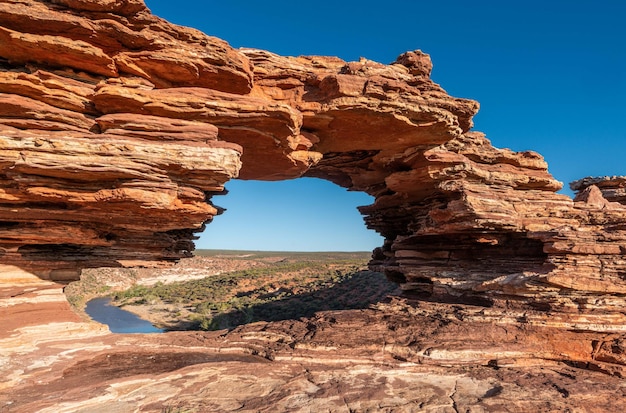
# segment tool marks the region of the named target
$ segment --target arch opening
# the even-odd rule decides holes
[[[383,244],[383,238],[372,230],[367,229],[357,207],[371,204],[375,198],[362,192],[349,191],[327,180],[303,177],[296,179],[281,181],[265,181],[231,180],[226,185],[228,192],[225,196],[213,197],[212,201],[226,212],[215,218],[200,235],[196,243],[196,249],[272,251],[298,251],[303,252],[326,251],[370,251]]]

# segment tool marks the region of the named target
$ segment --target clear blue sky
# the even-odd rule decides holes
[[[481,110],[475,118],[475,130],[484,131],[495,146],[521,150],[531,149],[540,152],[549,163],[552,174],[567,185],[570,181],[590,175],[626,175],[626,1],[620,0],[429,1],[407,0],[368,1],[362,0],[299,2],[291,0],[270,1],[148,0],[147,4],[154,13],[174,23],[197,28],[227,41],[234,47],[255,47],[286,55],[334,55],[350,61],[363,57],[385,63],[391,62],[404,51],[418,49],[430,54],[434,64],[432,78],[454,96],[474,99],[480,102]],[[355,206],[372,203],[365,194],[350,193],[327,182],[302,179],[278,183],[265,183],[234,181],[226,185],[231,193],[214,201],[229,210],[209,225],[198,244],[199,248],[274,250],[369,250],[381,244],[381,238],[366,230]]]

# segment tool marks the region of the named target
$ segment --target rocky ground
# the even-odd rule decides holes
[[[551,327],[515,323],[499,316],[499,311],[465,304],[449,305],[394,295],[359,309],[322,311],[306,318],[256,322],[225,331],[183,331],[146,335],[112,335],[101,325],[87,321],[71,309],[62,291],[63,286],[15,271],[12,277],[12,288],[0,290],[0,307],[2,314],[0,373],[0,411],[5,412],[274,412],[495,412],[598,412],[621,411],[626,407],[626,385],[620,373],[576,361],[588,350],[583,332],[554,335]],[[234,269],[247,265],[241,258],[203,257],[185,262],[171,271],[191,272],[189,267],[197,264]],[[258,266],[275,264],[275,260],[265,257]],[[558,354],[566,347],[569,354]],[[13,326],[5,320],[17,320]]]

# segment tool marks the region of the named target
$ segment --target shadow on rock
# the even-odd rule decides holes
[[[214,316],[209,315],[198,321],[193,328],[204,330],[212,330],[231,329],[244,324],[259,321],[278,321],[311,317],[317,312],[333,310],[364,309],[373,304],[383,301],[393,292],[397,290],[397,285],[389,282],[383,274],[370,271],[360,271],[331,286],[304,293],[296,293],[292,290],[287,288],[280,288],[274,291],[268,291],[265,287],[237,294],[242,304],[237,308]],[[251,296],[265,301],[261,303],[246,304]]]

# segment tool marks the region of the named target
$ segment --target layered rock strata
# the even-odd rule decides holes
[[[595,185],[602,193],[602,197],[611,202],[617,202],[626,205],[626,176],[618,176],[608,177],[589,177],[571,183],[570,188],[576,192],[578,199],[585,196],[587,189]]]
[[[193,248],[194,235],[219,211],[208,201],[231,178],[278,180],[308,175],[325,177],[352,189],[378,194],[395,158],[406,151],[420,153],[468,131],[477,103],[450,97],[429,79],[430,59],[421,53],[405,53],[394,65],[388,66],[365,60],[353,64],[326,57],[285,58],[257,50],[234,51],[224,42],[191,29],[174,26],[150,14],[142,2],[62,1],[0,1],[1,56],[0,91],[1,158],[0,247],[4,262],[29,268],[45,278],[70,279],[83,267],[156,264],[186,256]],[[350,182],[349,171],[360,173],[365,168],[362,184]],[[318,169],[310,169],[322,159]]]
[[[622,378],[562,363],[564,356],[576,360],[590,359],[596,337],[549,327],[532,327],[504,318],[495,323],[481,307],[459,304],[452,307],[445,304],[394,300],[371,309],[323,312],[309,319],[254,323],[228,332],[172,332],[165,334],[109,334],[103,326],[80,321],[64,299],[60,285],[25,273],[12,273],[10,289],[0,284],[0,349],[0,410],[7,413],[146,412],[180,411],[221,412],[331,411],[336,412],[458,412],[465,411],[492,412],[623,411],[626,407],[626,387]]]
[[[425,300],[475,306],[484,319],[530,328],[553,328],[582,346],[580,353],[564,351],[561,359],[619,374],[625,364],[626,220],[623,178],[582,180],[573,187],[580,191],[575,200],[556,193],[562,185],[550,175],[540,154],[494,148],[482,134],[471,130],[478,103],[452,97],[430,79],[431,61],[422,51],[406,52],[389,66],[370,61],[348,62],[332,57],[285,57],[254,49],[233,50],[224,42],[188,28],[172,25],[150,14],[141,1],[67,0],[0,0],[0,256],[4,265],[36,272],[43,278],[72,279],[84,267],[147,265],[176,260],[191,253],[195,234],[220,211],[209,202],[231,178],[275,180],[309,176],[327,179],[350,190],[367,192],[375,197],[375,204],[360,208],[368,226],[386,237],[385,244],[375,251],[371,267],[384,272],[408,293]]]
[[[248,60],[221,40],[210,38],[194,30],[176,27],[152,16],[141,1],[24,1],[0,1],[0,251],[3,263],[25,267],[45,278],[74,279],[83,267],[157,264],[190,255],[195,234],[219,211],[207,201],[213,193],[222,192],[224,183],[238,174],[242,147],[219,139],[219,130],[208,119],[248,118],[248,122],[266,118],[270,113],[252,99],[237,99],[231,107],[220,103],[251,91],[252,76]]]

